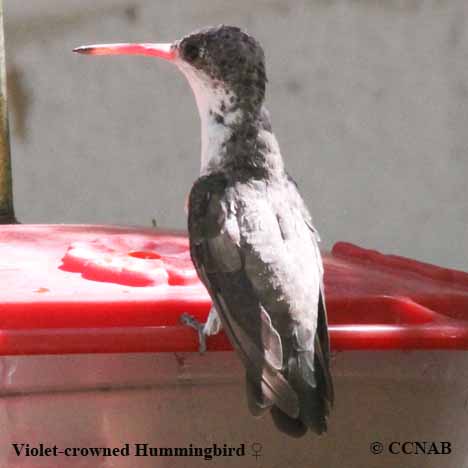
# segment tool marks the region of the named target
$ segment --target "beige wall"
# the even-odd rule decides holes
[[[70,53],[72,48],[83,43],[137,40],[165,42],[201,26],[224,22],[243,26],[260,39],[267,53],[269,78],[268,105],[289,171],[298,180],[327,248],[339,239],[448,266],[468,269],[468,131],[468,40],[466,20],[468,5],[465,0],[433,1],[405,0],[360,1],[305,0],[245,1],[61,0],[5,1],[16,212],[23,222],[82,222],[150,225],[153,217],[162,226],[185,227],[184,201],[199,166],[199,124],[193,97],[183,77],[169,65],[142,58],[87,58]]]

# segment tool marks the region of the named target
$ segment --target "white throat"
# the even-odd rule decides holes
[[[221,86],[214,89],[209,79],[204,77],[197,73],[189,66],[181,62],[177,64],[186,77],[194,93],[201,121],[201,162],[200,175],[204,175],[214,170],[221,165],[225,152],[225,146],[222,144],[228,141],[232,134],[229,125],[241,118],[241,111],[227,112],[226,110],[230,105],[229,99],[233,96]]]

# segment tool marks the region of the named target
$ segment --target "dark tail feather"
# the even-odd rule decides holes
[[[246,386],[246,392],[248,407],[251,413],[255,417],[259,417],[263,415],[272,405],[270,398],[269,400],[263,391],[259,378],[251,377],[247,371],[245,380]]]
[[[321,434],[327,431],[327,418],[329,414],[331,404],[330,397],[333,398],[333,392],[330,388],[329,372],[328,367],[324,368],[324,362],[321,358],[322,356],[320,345],[317,345],[314,353],[306,351],[304,352],[299,352],[290,358],[288,369],[288,380],[298,394],[300,409],[299,418],[305,426],[317,434]]]
[[[290,436],[295,438],[299,438],[303,436],[308,432],[308,428],[301,420],[292,418],[287,415],[278,408],[274,406],[271,411],[272,418],[276,427],[282,432]]]
[[[265,396],[261,383],[257,377],[257,379],[246,373],[246,391],[249,410],[253,416],[258,417],[262,416],[267,411],[271,409],[272,418],[277,428],[282,432],[294,438],[299,438],[306,434],[308,428],[301,420],[290,417],[280,409],[273,405],[272,401]]]
[[[299,418],[292,418],[287,415],[276,406],[272,407],[271,414],[276,427],[282,432],[292,437],[299,438],[306,434],[309,429],[318,434],[321,434],[327,431],[327,417],[330,410],[331,402],[327,399],[330,394],[327,379],[322,368],[320,360],[313,356],[311,352],[299,352],[289,359],[288,374],[289,382],[297,393],[300,407]]]

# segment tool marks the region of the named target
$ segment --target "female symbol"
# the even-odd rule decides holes
[[[251,444],[251,448],[253,452],[252,456],[254,456],[258,461],[258,459],[261,455],[262,448],[263,448],[261,443],[257,442],[255,442]]]

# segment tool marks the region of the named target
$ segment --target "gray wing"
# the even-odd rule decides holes
[[[250,405],[254,413],[275,404],[287,417],[301,419],[310,427],[322,427],[325,416],[322,402],[317,403],[317,378],[314,368],[316,361],[314,354],[321,279],[319,252],[315,242],[311,242],[311,233],[296,206],[282,205],[288,186],[279,187],[270,194],[268,185],[264,182],[230,184],[222,175],[209,175],[198,180],[192,190],[189,203],[189,228],[192,258],[201,279],[209,291],[227,334],[245,364],[251,398]],[[314,412],[311,417],[306,412]]]
[[[328,326],[327,314],[325,300],[323,275],[324,275],[323,263],[318,245],[320,238],[319,234],[313,224],[311,215],[298,191],[296,182],[288,175],[288,192],[301,213],[305,223],[310,231],[312,242],[317,252],[318,264],[321,279],[320,282],[320,294],[318,307],[317,328],[315,339],[315,357],[318,362],[317,368],[324,394],[330,409],[333,405],[334,401],[334,390],[333,383],[329,368],[330,362],[330,350]]]

